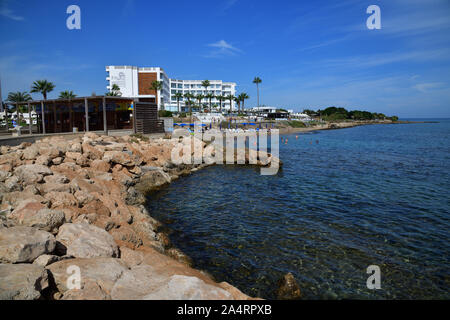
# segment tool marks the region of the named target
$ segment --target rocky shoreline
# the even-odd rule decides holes
[[[207,273],[190,268],[190,259],[179,250],[171,246],[169,238],[160,231],[160,223],[151,217],[144,206],[146,193],[201,168],[207,164],[185,165],[175,165],[170,161],[172,149],[182,143],[192,143],[192,139],[152,139],[128,136],[118,137],[97,135],[92,132],[82,136],[67,138],[59,136],[45,138],[34,143],[25,142],[16,147],[0,146],[0,299],[49,299],[53,300],[92,299],[252,299],[226,282],[216,283]],[[208,148],[204,143],[200,142],[204,153]],[[79,270],[79,283],[74,277]]]

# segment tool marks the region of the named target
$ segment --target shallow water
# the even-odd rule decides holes
[[[239,166],[213,166],[178,180],[161,190],[149,196],[148,208],[153,216],[163,222],[168,229],[174,245],[193,258],[196,267],[207,271],[219,281],[227,281],[250,295],[273,299],[277,280],[287,272],[292,272],[300,284],[303,296],[309,299],[376,298],[450,298],[450,247],[448,243],[450,226],[450,173],[450,121],[441,119],[439,123],[364,126],[339,130],[322,131],[306,134],[288,135],[289,143],[280,145],[280,157],[285,165],[276,176],[260,176],[258,168]],[[366,267],[377,264],[381,269],[381,290],[368,290]]]

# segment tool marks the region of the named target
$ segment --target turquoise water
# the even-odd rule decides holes
[[[150,196],[148,206],[152,215],[164,223],[174,244],[193,259],[196,267],[207,271],[219,281],[227,281],[250,295],[273,299],[277,280],[287,272],[292,272],[298,281],[304,297],[308,299],[341,299],[345,298],[374,299],[450,298],[450,248],[449,243],[450,209],[450,120],[441,120],[437,123],[364,126],[339,130],[321,131],[307,134],[287,135],[289,142],[280,146],[280,156],[285,166],[276,176],[260,176],[258,168],[238,166],[213,166],[179,180]],[[366,286],[368,265],[378,265],[381,270],[381,290],[369,290]]]

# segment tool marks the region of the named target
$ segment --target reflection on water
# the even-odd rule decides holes
[[[179,180],[149,197],[148,206],[152,215],[165,224],[175,245],[194,259],[195,267],[208,271],[219,281],[226,281],[236,286],[249,295],[273,299],[277,280],[287,272],[292,272],[300,284],[304,297],[309,299],[326,298],[450,298],[448,291],[450,282],[449,233],[450,182],[448,170],[450,157],[450,121],[442,121],[438,124],[378,125],[314,133],[288,136],[288,144],[280,144],[280,155],[285,165],[276,176],[260,176],[258,168],[238,166],[213,166]],[[366,286],[366,268],[373,264],[381,267],[382,289],[377,291],[368,290]]]

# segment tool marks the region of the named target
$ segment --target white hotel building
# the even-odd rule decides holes
[[[206,90],[201,84],[203,80],[188,80],[170,79],[162,68],[156,67],[145,67],[141,68],[133,66],[106,66],[106,71],[108,75],[106,79],[109,83],[107,89],[111,91],[112,85],[117,84],[123,97],[138,98],[141,100],[157,101],[158,109],[163,109],[173,111],[178,111],[178,105],[177,100],[174,95],[179,92],[183,94],[190,93],[195,96],[199,94],[205,95],[210,93],[216,96],[221,95],[225,96],[232,95],[236,95],[236,83],[232,82],[224,82],[221,80],[210,80],[210,85]],[[151,85],[154,80],[162,82],[163,88],[157,92],[151,89]],[[230,101],[227,99],[222,101],[222,110],[230,110]],[[180,101],[180,107],[182,111],[187,111],[186,100],[184,97]],[[210,103],[219,107],[220,103],[218,99],[213,98]],[[209,99],[204,98],[202,104],[209,105]],[[233,101],[231,106],[233,111],[236,109],[236,103]],[[198,105],[198,100],[194,98],[193,103]]]

